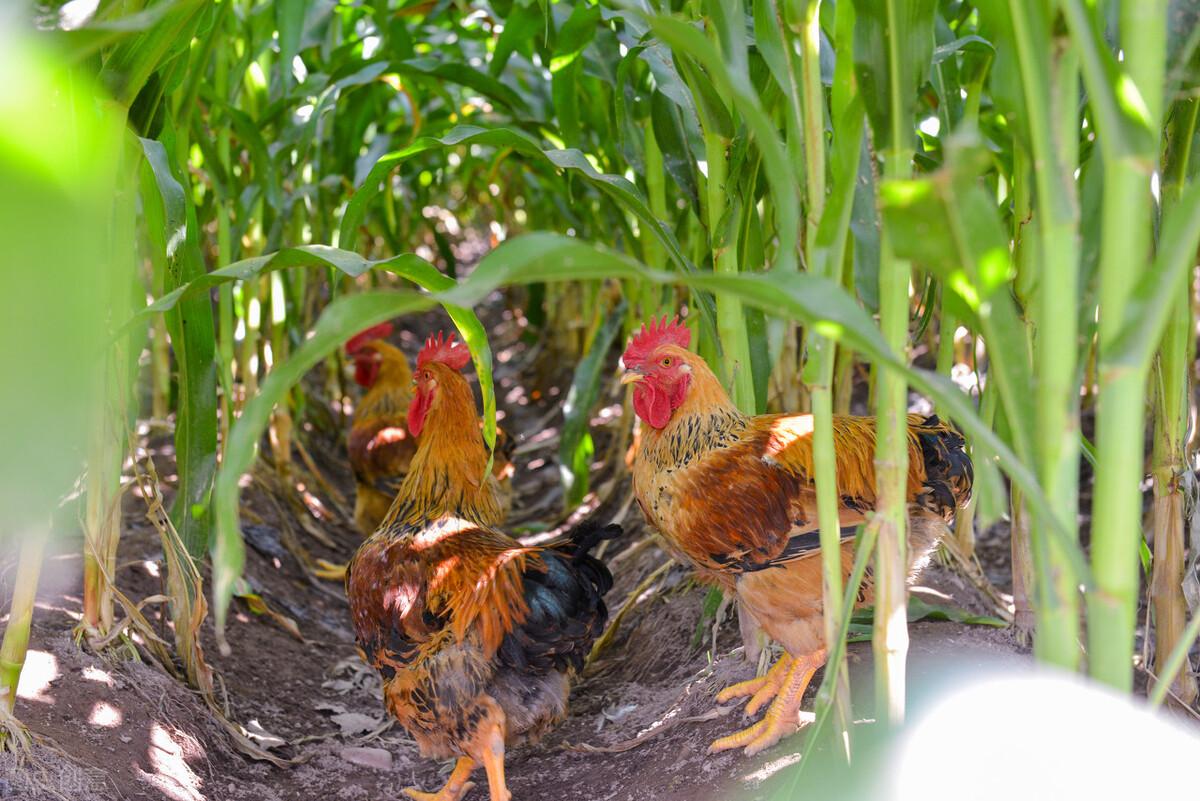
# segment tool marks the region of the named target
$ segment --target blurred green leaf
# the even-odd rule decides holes
[[[946,287],[958,295],[977,320],[974,324],[989,342],[990,379],[995,379],[1010,420],[1033,420],[1032,378],[1024,323],[1009,289],[1012,273],[1008,244],[993,202],[975,180],[973,171],[956,164],[924,179],[885,182],[880,189],[881,209],[897,255],[932,269]],[[1025,426],[1017,426],[1013,431],[1018,453],[1031,459],[1034,445]]]
[[[607,316],[593,339],[590,348],[575,368],[573,379],[563,404],[564,421],[559,444],[559,457],[566,511],[571,511],[582,502],[588,491],[590,467],[594,449],[588,429],[591,415],[602,386],[602,378],[607,357],[617,336],[620,332],[627,307],[623,299]]]

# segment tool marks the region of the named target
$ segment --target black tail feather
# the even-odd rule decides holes
[[[915,432],[922,450],[926,475],[927,505],[947,519],[969,499],[973,483],[973,465],[965,449],[965,440],[958,432],[943,422],[935,415],[930,415]]]
[[[618,538],[623,532],[623,528],[620,524],[612,523],[604,525],[593,519],[588,519],[579,523],[567,531],[564,536],[564,540],[573,546],[568,551],[574,559],[589,554],[601,541]]]
[[[616,524],[605,525],[589,519],[570,529],[562,539],[550,544],[542,554],[542,569],[530,569],[525,572],[525,599],[528,609],[526,620],[505,638],[498,653],[502,663],[525,670],[580,670],[595,638],[602,633],[609,614],[602,596],[612,588],[613,578],[605,564],[588,552],[601,542],[621,535],[622,527]]]

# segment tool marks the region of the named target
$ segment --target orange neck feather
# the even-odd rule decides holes
[[[381,358],[379,372],[374,382],[363,397],[355,412],[355,419],[360,421],[378,417],[403,417],[406,412],[412,396],[412,375],[407,358],[402,351],[388,343],[381,341],[376,341],[371,345]]]
[[[450,516],[485,525],[495,525],[502,521],[501,506],[496,482],[489,472],[485,475],[488,455],[479,426],[473,397],[465,379],[455,371],[445,368],[438,371],[436,394],[426,418],[410,468],[384,523],[384,528],[391,528],[394,522],[409,526],[440,517]]]

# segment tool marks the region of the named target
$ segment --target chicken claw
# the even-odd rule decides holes
[[[751,696],[750,700],[745,707],[744,714],[752,716],[769,700],[775,697],[781,687],[793,660],[791,656],[784,652],[765,675],[733,684],[723,689],[716,697],[716,703],[723,703],[736,698]]]
[[[476,785],[469,781],[469,777],[475,766],[475,761],[469,758],[463,757],[457,760],[454,768],[445,785],[435,793],[431,793],[412,788],[404,788],[403,793],[416,801],[459,801]]]
[[[776,744],[781,738],[798,730],[810,717],[801,722],[800,706],[805,692],[816,670],[825,663],[826,654],[823,650],[802,658],[795,658],[791,660],[777,692],[763,719],[741,731],[714,741],[709,748],[709,754],[734,748],[744,747],[746,755],[752,756]],[[768,685],[764,683],[755,694],[752,703]],[[773,668],[763,679],[772,676]]]
[[[336,564],[319,558],[315,560],[315,569],[312,570],[312,574],[318,578],[334,581],[344,581],[346,577],[348,565],[344,564]]]

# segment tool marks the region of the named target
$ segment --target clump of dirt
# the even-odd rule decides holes
[[[202,700],[158,666],[128,659],[129,648],[107,657],[85,653],[70,637],[80,614],[81,542],[64,542],[41,589],[18,711],[40,742],[23,765],[10,755],[0,758],[0,799],[146,799],[246,801],[397,798],[404,787],[437,788],[450,767],[421,758],[410,738],[383,713],[378,677],[359,659],[341,586],[312,579],[300,560],[310,556],[345,561],[361,538],[328,497],[329,516],[318,525],[333,547],[317,540],[278,497],[278,482],[253,482],[243,495],[248,535],[246,580],[274,610],[294,620],[304,640],[238,601],[231,610],[227,633],[233,655],[221,657],[209,622],[203,640],[230,717],[291,766],[252,761],[235,749]],[[513,749],[507,757],[508,780],[515,799],[601,800],[759,798],[767,793],[768,779],[797,760],[804,738],[796,737],[752,759],[738,752],[707,755],[707,743],[746,724],[739,708],[717,708],[712,699],[721,686],[752,676],[732,614],[715,631],[698,627],[706,594],[654,544],[629,500],[631,487],[609,459],[594,478],[602,514],[621,516],[627,532],[606,550],[617,580],[608,600],[613,613],[632,603],[615,637],[575,686],[570,718],[541,743]],[[518,435],[517,510],[531,532],[560,523],[555,439],[545,434],[561,424],[559,405],[571,380],[565,367],[539,379],[540,392],[526,385],[534,366],[523,358],[516,315],[495,307],[488,324],[495,337],[499,402],[506,428]],[[1010,657],[1019,650],[1003,630],[944,622],[915,624],[912,629],[912,674],[951,656],[986,663]],[[155,529],[146,522],[143,501],[127,496],[118,585],[130,598],[146,598],[162,592],[162,550]],[[319,425],[312,427],[308,449],[319,472],[349,500],[353,497],[342,443]],[[925,578],[950,603],[983,613],[988,609],[967,581],[936,565]],[[870,646],[852,645],[850,655],[857,703],[869,703]],[[434,314],[406,323],[399,341],[412,356],[424,334],[449,323]],[[145,443],[168,476],[170,450],[152,438]],[[158,606],[150,604],[145,612],[168,642],[172,636]],[[612,431],[600,426],[596,454],[609,450]],[[470,801],[486,799],[486,783],[481,775]]]

